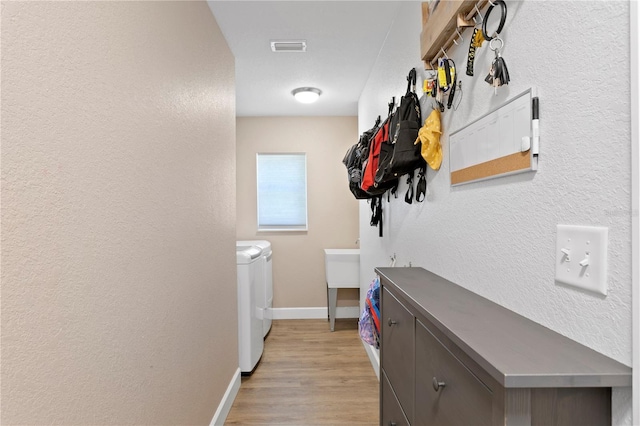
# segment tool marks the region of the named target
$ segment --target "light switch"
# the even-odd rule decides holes
[[[607,296],[607,254],[608,228],[604,227],[575,226],[570,225],[557,225],[556,262],[555,279],[559,282],[602,294]]]

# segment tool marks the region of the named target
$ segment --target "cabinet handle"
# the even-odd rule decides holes
[[[397,322],[396,321],[391,319],[390,317],[388,320],[388,325],[391,326],[395,324],[397,324]]]
[[[395,422],[389,422],[389,426],[397,426],[397,423]]]
[[[441,389],[439,388],[443,388],[447,385],[445,384],[447,383],[438,381],[436,377],[433,377],[433,382],[432,382],[434,390],[437,392]]]

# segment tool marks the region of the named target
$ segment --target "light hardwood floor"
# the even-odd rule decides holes
[[[263,356],[252,376],[243,377],[241,387],[224,425],[295,425],[299,426],[326,425],[377,425],[379,421],[379,383],[358,335],[356,319],[336,320],[335,331],[330,333],[328,320],[275,320],[266,341]]]

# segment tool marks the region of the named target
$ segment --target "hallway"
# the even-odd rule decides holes
[[[379,393],[379,384],[360,340],[357,330],[357,320],[353,319],[336,320],[335,332],[330,332],[328,322],[324,320],[275,320],[272,329],[265,342],[265,349],[261,360],[252,376],[242,378],[242,384],[225,424],[250,425],[333,425],[337,424],[364,425],[377,425],[379,417],[378,399]]]

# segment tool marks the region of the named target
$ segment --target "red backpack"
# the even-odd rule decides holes
[[[370,148],[368,160],[364,170],[361,186],[363,190],[368,192],[372,189],[375,182],[375,176],[378,168],[380,153],[382,142],[388,139],[389,120],[387,119],[378,129],[373,138]]]
[[[389,127],[395,102],[395,98],[389,105],[389,113],[387,118],[377,130],[373,137],[370,145],[368,158],[365,162],[363,171],[361,188],[365,191],[373,195],[378,195],[383,194],[387,190],[397,185],[397,178],[386,182],[375,183],[375,177],[379,167],[380,158],[382,143],[389,140]]]

